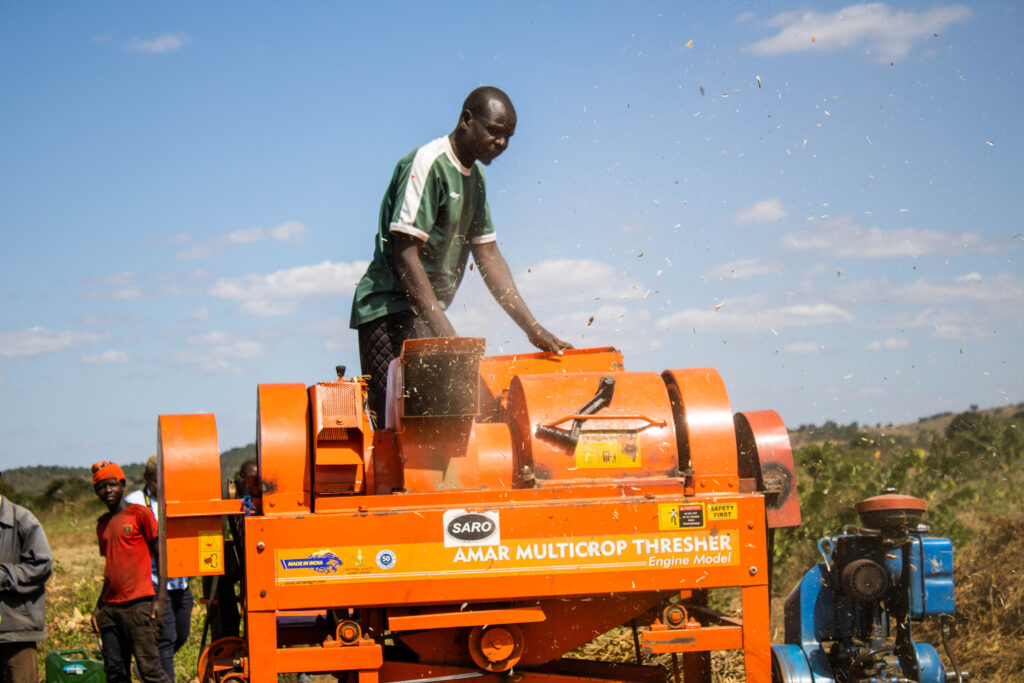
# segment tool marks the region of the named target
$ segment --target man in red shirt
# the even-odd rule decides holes
[[[162,563],[158,562],[160,595],[155,596],[151,573],[152,560],[158,553],[158,526],[152,511],[147,507],[128,503],[124,500],[126,482],[122,469],[114,463],[100,462],[92,466],[94,491],[108,508],[108,513],[98,519],[97,532],[100,553],[105,559],[104,584],[93,616],[101,638],[107,683],[129,683],[131,679],[131,658],[134,653],[139,675],[143,683],[171,683],[160,662],[156,641],[161,626],[166,597],[166,572]]]

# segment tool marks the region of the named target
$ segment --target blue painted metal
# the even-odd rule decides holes
[[[912,640],[912,622],[954,613],[952,542],[946,538],[929,538],[924,526],[895,539],[876,532],[845,534],[820,540],[819,545],[824,561],[807,571],[785,602],[785,645],[773,646],[773,677],[777,683],[834,683],[838,681],[919,681],[923,683],[946,683],[946,671],[933,646]],[[856,569],[866,567],[870,580],[855,581]]]
[[[800,646],[790,644],[772,645],[773,680],[780,680],[789,683],[814,683],[822,681],[830,681],[833,679],[815,678],[812,674],[806,656]]]

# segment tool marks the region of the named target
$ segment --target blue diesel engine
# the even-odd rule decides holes
[[[861,501],[855,506],[864,528],[844,528],[839,536],[820,539],[818,547],[825,561],[807,571],[785,602],[785,644],[773,646],[773,680],[777,683],[905,683],[940,683],[968,681],[966,672],[947,672],[934,646],[913,640],[912,623],[935,617],[947,619],[954,613],[953,556],[951,539],[929,537],[927,525],[922,524],[926,503],[919,498],[889,493]]]

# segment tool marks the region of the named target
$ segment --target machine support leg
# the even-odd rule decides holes
[[[743,637],[744,657],[747,683],[771,683],[771,637],[769,625],[769,613],[770,605],[768,585],[743,587],[741,593],[743,621]]]
[[[684,683],[711,683],[710,653],[705,651],[700,652],[687,652],[683,653],[683,679]]]
[[[247,621],[245,631],[248,642],[249,672],[249,683],[277,683],[278,676],[277,663],[277,640],[276,617],[275,612],[260,612],[250,611],[247,615]]]

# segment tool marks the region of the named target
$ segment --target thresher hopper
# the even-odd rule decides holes
[[[607,348],[484,358],[482,338],[409,340],[389,372],[387,412],[376,429],[367,409],[365,382],[356,377],[313,384],[260,384],[257,399],[258,487],[232,499],[224,493],[213,415],[163,415],[159,420],[162,537],[169,576],[208,576],[220,584],[212,593],[214,640],[200,658],[201,681],[269,683],[286,672],[328,673],[355,683],[518,680],[528,683],[664,680],[664,668],[642,664],[649,655],[668,653],[687,683],[710,680],[709,651],[742,649],[747,682],[770,681],[769,587],[772,528],[799,524],[790,444],[783,423],[774,411],[733,414],[721,376],[712,368],[627,373],[620,352]],[[566,654],[621,624],[633,628],[637,663],[614,664],[565,658]],[[742,615],[730,618],[708,608],[708,594],[723,588],[740,597]],[[240,613],[232,613],[230,584],[240,582]]]

